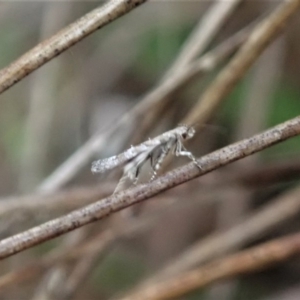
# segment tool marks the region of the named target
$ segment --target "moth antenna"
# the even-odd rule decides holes
[[[205,127],[219,133],[223,135],[228,135],[228,130],[222,126],[218,125],[210,124],[204,124],[203,127]]]
[[[219,125],[209,124],[193,123],[195,124],[190,125],[190,129],[192,127],[198,130],[200,128],[204,128],[213,129],[215,131],[219,132],[223,134],[226,134],[227,132],[227,130],[223,127]]]

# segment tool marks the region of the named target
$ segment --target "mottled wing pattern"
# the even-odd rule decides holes
[[[184,125],[183,125],[164,133],[157,137],[149,140],[137,146],[133,147],[133,146],[124,152],[118,155],[96,161],[92,163],[91,171],[94,173],[102,173],[120,166],[125,165],[123,175],[118,184],[115,191],[116,192],[121,190],[125,184],[127,178],[131,180],[135,185],[137,182],[141,167],[149,160],[153,171],[151,181],[154,180],[161,165],[165,158],[169,153],[171,149],[176,156],[187,156],[201,169],[192,153],[186,150],[182,144],[182,140],[192,138],[195,132],[194,128]]]

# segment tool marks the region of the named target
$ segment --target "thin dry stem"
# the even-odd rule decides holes
[[[171,74],[180,72],[184,68],[191,63],[200,55],[204,52],[206,48],[216,35],[230,16],[241,0],[237,0],[227,1],[218,0],[212,5],[195,28],[188,39],[185,43],[181,50],[179,55],[176,60],[166,74],[165,77],[172,76]]]
[[[246,136],[250,136],[256,132],[259,132],[265,128],[267,112],[269,111],[269,103],[275,87],[274,80],[281,66],[279,57],[282,52],[282,43],[276,42],[269,47],[256,62],[252,71],[247,96],[241,104],[242,108],[239,120],[236,125],[234,135],[237,140],[241,139]],[[231,185],[231,190],[219,193],[224,200],[218,204],[217,221],[217,227],[216,231],[231,227],[239,223],[248,216],[251,209],[251,202],[253,198],[253,190],[246,189],[242,186]],[[214,285],[209,291],[209,298],[213,299],[221,295],[226,298],[232,298],[232,294],[236,289],[238,284],[237,280],[233,279],[224,283]],[[254,166],[258,165],[258,159],[261,153],[258,153],[237,162],[234,167],[237,173],[243,169],[249,170],[249,166]],[[238,251],[238,248],[233,248],[228,252]]]
[[[61,61],[57,58],[53,63],[40,70],[37,76],[33,77],[34,81],[30,87],[30,96],[29,111],[25,126],[25,135],[19,181],[20,189],[23,193],[34,188],[43,176],[43,172],[46,164],[47,152],[49,148],[50,141],[51,125],[53,120],[55,107],[55,102],[53,98],[57,89],[57,78],[61,70]],[[70,3],[64,3],[58,6],[57,3],[50,3],[45,6],[45,10],[42,23],[40,27],[40,40],[42,40],[60,28],[70,11]]]
[[[47,62],[86,37],[90,34],[129,12],[139,5],[145,2],[147,0],[115,0],[113,1],[109,1],[100,7],[92,11],[56,34],[47,40],[39,44],[0,72],[0,93],[6,90]]]
[[[67,300],[68,299],[73,299],[77,291],[81,289],[83,285],[92,272],[99,261],[104,254],[100,251],[96,252],[95,251],[88,256],[85,256],[80,259],[76,261],[74,268],[69,272],[68,277],[65,282],[63,286],[58,293],[59,295],[59,299]]]
[[[115,239],[116,235],[111,230],[107,230],[97,235],[86,241],[79,247],[66,248],[65,246],[55,250],[42,258],[23,267],[17,270],[4,275],[5,276],[0,277],[0,291],[11,286],[31,279],[37,276],[42,272],[50,268],[53,264],[66,262],[81,258],[86,255],[87,256],[92,255],[104,249],[108,246],[112,244]]]
[[[262,54],[255,64],[250,76],[250,82],[246,89],[246,96],[244,102],[243,100],[239,121],[236,127],[235,139],[239,139],[257,132],[266,128],[268,112],[270,111],[272,97],[278,84],[280,75],[282,73],[285,47],[284,38],[280,37]],[[252,165],[251,161],[249,165]]]
[[[146,136],[153,127],[155,120],[161,119],[163,114],[172,103],[172,95],[173,95],[181,90],[197,77],[198,80],[204,75],[210,71],[212,71],[225,59],[235,52],[247,38],[254,24],[250,24],[226,40],[215,48],[198,59],[184,66],[174,75],[170,78],[165,77],[166,83],[169,83],[169,88],[166,84],[166,91],[162,95],[164,100],[152,107],[150,111],[143,115],[139,123],[139,130],[131,141],[131,144],[136,144],[141,141],[142,137]],[[162,83],[160,87],[164,88],[164,83]]]
[[[113,243],[121,237],[123,238],[129,236],[135,235],[147,229],[157,221],[165,207],[163,204],[155,215],[151,214],[144,215],[140,218],[127,220],[125,224],[117,224],[113,223],[108,230],[107,228],[102,232],[93,236],[87,240],[81,241],[77,244],[66,247],[65,244],[55,249],[40,259],[36,260],[28,265],[4,275],[5,276],[0,277],[0,291],[11,286],[31,279],[39,275],[43,271],[54,265],[61,263],[65,263],[70,261],[83,259],[86,257],[99,255],[106,249],[112,246]]]
[[[296,216],[300,210],[300,200],[299,196],[300,192],[300,188],[298,187],[275,199],[275,200],[230,229],[224,232],[215,233],[196,243],[181,255],[170,262],[163,268],[137,287],[133,293],[134,294],[154,284],[164,279],[176,276],[181,273],[196,266],[204,263],[221,255],[244,245],[269,232],[280,225],[284,222]]]
[[[217,77],[200,98],[189,114],[184,118],[183,123],[193,124],[198,123],[206,123],[216,111],[219,106],[236,84],[243,76],[260,54],[281,31],[286,22],[296,13],[300,5],[300,0],[288,0],[282,2],[275,10],[272,14],[255,26],[254,30],[240,50],[225,68]]]
[[[124,300],[161,300],[172,299],[183,296],[190,292],[223,279],[230,278],[264,269],[299,255],[300,253],[300,233],[268,242],[233,255],[209,263],[195,270],[184,273],[177,277],[165,281],[149,287],[136,294],[131,295],[120,299]]]
[[[163,276],[167,276],[171,274],[176,274],[197,264],[200,264],[210,259],[235,248],[242,246],[246,243],[251,241],[258,236],[260,236],[270,231],[283,222],[290,219],[298,214],[300,209],[300,202],[299,197],[300,189],[299,187],[288,192],[284,195],[279,197],[271,203],[267,205],[228,231],[215,234],[195,244],[177,259],[168,265],[162,272]]]
[[[170,172],[154,181],[148,184],[143,184],[119,193],[78,210],[72,212],[64,216],[45,223],[39,226],[30,229],[24,232],[5,239],[0,242],[0,258],[2,259],[56,237],[80,227],[104,218],[122,209],[145,200],[173,187],[200,176],[220,167],[264,149],[294,136],[300,134],[300,117],[297,117],[270,129],[260,134],[223,148],[203,157],[196,162],[203,167],[201,169],[197,168],[193,162],[189,164]]]
[[[15,213],[24,212],[34,213],[35,212],[45,212],[50,213],[54,211],[65,211],[75,209],[79,207],[98,200],[112,193],[114,187],[116,183],[111,183],[109,184],[104,184],[100,185],[74,188],[67,190],[58,192],[54,194],[36,194],[21,196],[13,196],[5,198],[1,198],[0,203],[0,215],[1,217]]]

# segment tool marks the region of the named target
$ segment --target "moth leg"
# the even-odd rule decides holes
[[[137,165],[133,171],[134,171],[134,175],[133,184],[136,185],[138,181],[138,178],[142,164],[141,163]]]
[[[167,154],[168,154],[169,150],[163,149],[161,153],[157,159],[154,165],[152,165],[152,176],[150,180],[151,181],[152,181],[156,178],[157,174],[157,172],[159,169],[163,161]]]
[[[124,172],[129,179],[136,185],[138,180],[138,178],[142,164],[141,163],[131,162],[124,170]]]
[[[122,190],[124,188],[126,180],[128,177],[126,173],[123,173],[123,174],[116,187],[113,193],[113,195],[118,192]]]
[[[202,168],[194,156],[191,152],[187,151],[180,140],[181,139],[178,139],[176,144],[175,153],[176,156],[185,156],[191,159],[196,166],[201,169],[203,169]]]
[[[174,144],[174,140],[171,140],[171,141],[167,143],[165,147],[163,147],[161,152],[153,164],[152,163],[152,158],[151,161],[151,166],[153,171],[152,176],[150,180],[151,181],[152,181],[156,178],[157,174],[157,172],[159,169],[163,161],[168,154],[171,149],[172,148]]]

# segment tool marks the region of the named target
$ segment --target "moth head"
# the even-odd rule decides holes
[[[185,129],[183,133],[182,134],[182,138],[184,139],[188,139],[192,138],[195,134],[196,130],[195,132],[195,129],[191,126],[184,125]]]

